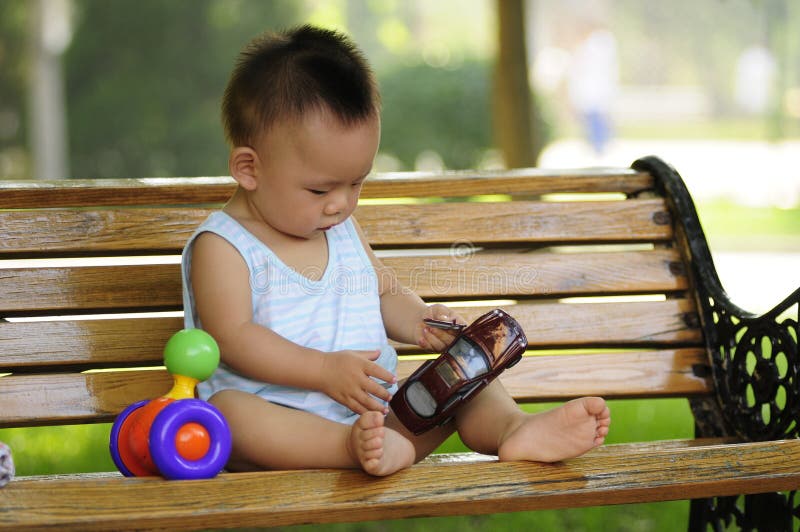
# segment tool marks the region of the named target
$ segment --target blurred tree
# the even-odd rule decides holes
[[[33,156],[33,176],[38,179],[60,179],[68,175],[67,134],[65,119],[65,101],[62,64],[61,59],[63,53],[68,47],[72,37],[70,0],[37,0],[29,3],[32,14],[31,35],[30,39],[32,55],[29,89],[31,144]]]
[[[27,121],[24,113],[27,82],[27,32],[30,22],[28,18],[29,10],[27,0],[1,0],[0,8],[0,178],[20,178],[29,175],[29,161],[26,150]]]
[[[529,83],[524,0],[496,0],[498,20],[498,53],[494,75],[493,107],[494,128],[496,143],[503,155],[505,165],[509,167],[534,166],[544,145],[541,129],[534,126],[541,121],[537,119],[536,106]]]
[[[790,85],[792,50],[790,45],[791,27],[789,20],[790,11],[788,0],[773,0],[765,3],[763,7],[766,21],[766,32],[769,37],[771,47],[775,54],[778,66],[777,71],[777,81],[772,102],[770,102],[770,111],[767,118],[767,135],[772,140],[778,140],[785,136],[787,119],[784,102],[784,96]]]
[[[414,168],[416,159],[421,152],[429,150],[437,152],[448,168],[467,168],[476,166],[486,150],[492,147],[489,80],[491,71],[487,63],[476,61],[465,61],[456,67],[439,68],[423,63],[412,66],[398,65],[394,68],[379,74],[383,102],[382,149],[400,159],[405,168]]]
[[[227,173],[227,155],[219,119],[219,102],[236,54],[249,39],[265,30],[281,28],[298,22],[297,3],[286,0],[266,2],[257,0],[142,0],[76,0],[77,21],[74,40],[65,58],[72,175],[78,177],[117,177],[159,175],[214,175]]]

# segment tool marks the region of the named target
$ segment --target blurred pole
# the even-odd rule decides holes
[[[493,122],[496,145],[501,149],[506,167],[511,168],[535,165],[541,148],[535,141],[533,127],[533,107],[528,75],[528,63],[526,41],[526,33],[525,0],[496,0],[498,23],[498,45],[497,60],[494,75],[493,108]]]
[[[30,87],[31,117],[31,143],[33,155],[33,177],[39,179],[59,179],[68,177],[67,143],[64,94],[61,58],[71,39],[70,8],[70,0],[37,0],[31,4],[33,12],[32,21],[33,66]]]
[[[772,49],[777,63],[777,74],[773,91],[773,99],[768,117],[768,138],[773,141],[783,140],[786,135],[786,118],[784,102],[784,97],[789,87],[789,80],[788,73],[791,50],[789,46],[790,38],[790,27],[788,23],[789,7],[788,0],[774,0],[763,4],[763,8],[766,12],[767,31],[769,42],[768,46]]]

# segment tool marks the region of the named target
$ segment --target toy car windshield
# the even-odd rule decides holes
[[[488,372],[489,370],[489,362],[486,356],[483,352],[475,343],[468,339],[463,337],[458,337],[454,343],[446,350],[462,368],[467,378],[474,378]]]
[[[527,340],[520,326],[511,316],[498,308],[481,317],[460,332],[437,359],[428,361],[416,371],[397,392],[391,402],[392,408],[403,424],[413,432],[419,434],[448,421],[456,409],[498,376],[502,371],[518,362],[527,346]]]

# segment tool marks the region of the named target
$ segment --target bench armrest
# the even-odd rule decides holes
[[[716,391],[716,410],[722,418],[722,433],[753,441],[800,437],[800,357],[798,353],[798,325],[800,309],[800,287],[772,310],[760,316],[743,310],[732,302],[722,287],[692,199],[680,175],[670,165],[653,156],[636,160],[632,166],[636,170],[649,172],[655,179],[658,189],[665,197],[675,219],[675,230],[681,232],[682,251],[691,269],[690,278],[696,289],[697,302]]]
[[[798,315],[800,307],[800,287],[782,302],[765,314],[756,316],[739,312],[724,300],[709,296],[708,305],[713,322],[711,333],[705,333],[708,339],[717,396],[723,406],[722,412],[726,424],[738,435],[749,440],[769,440],[797,437],[800,433],[800,389],[798,379],[800,372],[800,359],[798,355]]]

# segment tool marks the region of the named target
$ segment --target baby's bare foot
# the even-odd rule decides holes
[[[384,426],[384,416],[381,412],[371,411],[364,414],[353,424],[348,442],[348,450],[352,458],[359,463],[365,472],[377,476],[386,476],[406,467],[410,466],[414,463],[415,451],[412,443],[397,432]]]
[[[513,425],[501,441],[498,452],[500,460],[527,460],[547,462],[554,462],[582,455],[596,446],[602,445],[608,432],[611,419],[609,410],[604,400],[598,397],[585,397],[568,402],[554,409],[536,414],[524,414],[522,420]]]

